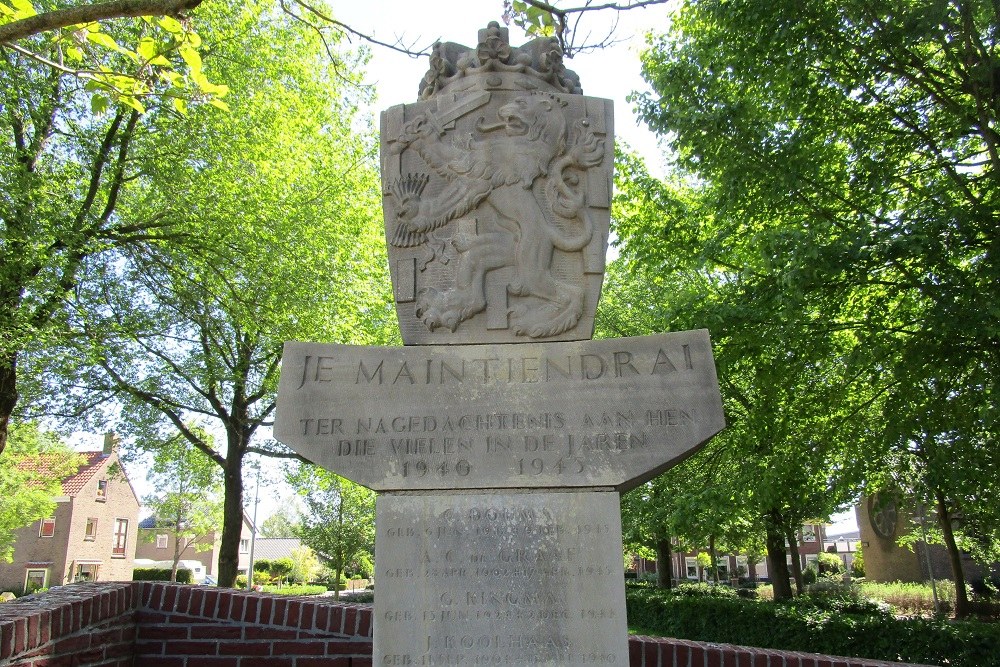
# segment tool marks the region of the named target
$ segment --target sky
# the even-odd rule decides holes
[[[644,156],[653,173],[665,173],[657,137],[636,120],[626,97],[633,92],[650,90],[640,76],[639,54],[645,42],[646,31],[663,32],[668,27],[671,5],[661,5],[632,10],[618,14],[609,11],[591,12],[580,26],[580,35],[593,35],[592,41],[601,41],[613,28],[615,44],[590,53],[581,53],[565,61],[565,66],[579,74],[584,95],[613,99],[615,105],[615,128],[617,140],[623,140]],[[427,48],[437,40],[456,42],[473,48],[476,44],[479,30],[486,27],[490,21],[502,21],[503,0],[332,0],[335,18],[363,33],[387,43],[398,42],[415,50]],[[365,82],[374,84],[378,98],[369,112],[376,116],[383,108],[416,101],[418,85],[428,66],[426,57],[414,58],[381,46],[369,46],[372,56],[366,71]],[[258,523],[282,507],[295,502],[291,489],[281,483],[281,463],[264,460],[257,514]],[[853,510],[835,516],[831,532],[857,529]],[[249,473],[245,477],[245,503],[252,518],[256,493],[256,477]],[[137,468],[128,472],[140,496],[150,493],[144,471]],[[511,45],[519,46],[530,40],[513,23],[509,26]],[[366,44],[361,39],[354,38],[353,45]]]

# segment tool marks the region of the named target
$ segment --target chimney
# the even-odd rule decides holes
[[[116,452],[119,444],[119,438],[112,430],[104,434],[103,457],[108,458],[112,453]]]

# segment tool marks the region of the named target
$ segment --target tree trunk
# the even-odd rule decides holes
[[[709,535],[709,553],[711,560],[711,569],[714,583],[719,584],[718,559],[715,544],[715,535]]]
[[[773,518],[767,523],[766,532],[766,543],[768,568],[773,588],[774,600],[788,600],[793,598],[785,549],[785,536],[783,531],[775,525],[772,525]]]
[[[789,545],[790,552],[792,556],[792,573],[794,577],[797,595],[802,595],[804,591],[804,584],[800,553],[799,553],[797,536],[793,530],[786,531],[785,538]]]
[[[7,442],[10,417],[18,401],[19,395],[17,389],[16,375],[17,371],[17,353],[12,353],[0,361],[0,455],[4,451]]]
[[[218,586],[223,587],[235,587],[239,561],[239,548],[242,534],[243,514],[242,449],[230,443],[228,455],[225,461],[224,474],[224,497],[222,537],[220,543],[218,565]],[[248,577],[253,575],[248,572]]]
[[[954,613],[956,618],[966,617],[970,612],[966,584],[960,551],[957,546],[945,497],[941,491],[937,490],[935,494],[938,518],[953,574],[956,592]]]
[[[672,589],[672,545],[668,536],[659,536],[656,541],[657,577],[657,587],[665,589]]]

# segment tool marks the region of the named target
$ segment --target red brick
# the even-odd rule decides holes
[[[373,663],[372,659],[366,658],[354,658],[351,663],[351,667],[373,667]]]
[[[287,610],[288,600],[281,598],[274,599],[274,609],[272,619],[272,623],[275,625],[285,625],[285,617]]]
[[[139,639],[166,639],[170,640],[189,639],[190,628],[182,625],[140,625],[139,634]]]
[[[106,647],[106,654],[107,658],[120,658],[131,657],[134,653],[134,646],[130,643],[120,643]]]
[[[168,616],[162,613],[145,610],[139,610],[136,615],[136,622],[141,625],[146,624],[154,624],[167,622]]]
[[[357,658],[343,657],[324,658],[304,657],[300,657],[295,660],[296,667],[360,667],[361,663],[359,663]],[[366,664],[370,667],[371,663],[369,660]]]
[[[207,590],[202,587],[195,587],[191,589],[188,613],[199,616],[203,615],[203,608],[206,597]]]
[[[54,647],[55,653],[59,654],[76,652],[90,647],[90,635],[78,635],[64,638],[55,642]]]
[[[165,647],[164,654],[169,655],[213,656],[219,654],[220,643],[210,640],[202,641],[174,641],[165,643]]]
[[[204,598],[201,615],[208,617],[216,617],[217,608],[220,596],[220,592],[216,589],[204,591]]]
[[[271,628],[265,627],[251,626],[246,628],[245,638],[249,640],[280,639],[298,639],[298,631],[280,628]]]
[[[244,609],[247,601],[245,596],[239,596],[233,595],[231,598],[231,603],[230,612],[227,618],[234,621],[242,621],[243,619]]]
[[[104,652],[103,648],[92,648],[92,649],[74,654],[74,656],[79,662],[82,665],[99,662],[103,660]]]
[[[13,653],[14,633],[14,625],[13,621],[8,621],[0,624],[0,660],[10,657]]]
[[[36,658],[31,663],[32,667],[74,667],[74,656],[68,655],[63,655],[61,656],[49,656]]]
[[[176,611],[176,602],[178,589],[176,585],[171,586],[165,586],[163,601],[160,609],[167,612]]]
[[[233,657],[219,657],[197,656],[188,658],[186,663],[187,667],[238,667],[239,658]]]
[[[367,607],[359,610],[359,618],[358,635],[364,637],[372,637],[373,631],[372,621],[373,613],[371,607]]]
[[[137,657],[150,655],[157,656],[163,655],[166,642],[162,641],[144,641],[141,638],[134,643],[134,652]]]
[[[13,654],[19,654],[25,651],[28,647],[26,642],[27,630],[27,621],[23,618],[14,619]]]
[[[266,656],[271,655],[271,642],[254,642],[242,641],[244,642],[223,643],[219,645],[219,655]]]
[[[636,636],[632,636],[628,638],[629,662],[630,667],[643,667],[642,662],[643,650],[642,639]]]
[[[92,644],[98,646],[120,642],[122,639],[122,633],[121,628],[112,628],[101,632],[93,633],[92,635]]]
[[[228,591],[222,591],[219,596],[216,611],[215,618],[222,619],[228,619],[233,602],[233,595]]]
[[[274,600],[272,597],[266,597],[261,599],[260,605],[259,618],[258,622],[262,625],[270,625],[272,616]]]
[[[365,641],[333,640],[326,642],[328,654],[348,654],[371,655],[372,651],[372,643]]]
[[[240,660],[240,667],[294,667],[294,658],[270,657],[247,657]]]
[[[39,633],[40,619],[38,613],[34,613],[27,617],[27,636],[26,640],[28,648],[33,648],[40,645],[39,638]]]
[[[241,626],[214,624],[215,625],[194,626],[190,628],[190,635],[192,639],[236,640],[243,640],[243,629]]]
[[[271,648],[271,655],[276,656],[317,655],[322,655],[326,654],[326,642],[319,640],[310,640],[304,641],[300,640],[298,641],[273,641],[267,643]]]
[[[660,662],[659,658],[660,654],[660,646],[655,642],[647,642],[643,644],[643,663],[644,667],[660,667]]]
[[[144,657],[141,661],[142,667],[184,667],[184,658],[175,656],[167,656],[165,657]]]
[[[260,606],[261,598],[257,597],[245,597],[245,609],[242,620],[248,623],[256,623]]]
[[[299,623],[301,612],[301,603],[296,600],[288,600],[286,604],[287,609],[287,613],[284,625],[295,628],[299,627]]]
[[[179,612],[187,614],[191,612],[191,598],[192,590],[190,586],[179,586],[176,599],[176,608]]]

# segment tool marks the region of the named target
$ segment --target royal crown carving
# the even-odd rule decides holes
[[[536,89],[569,94],[582,94],[579,77],[572,71],[564,67],[562,50],[556,37],[539,37],[519,47],[509,45],[509,32],[495,21],[479,32],[479,44],[473,48],[451,42],[435,43],[430,56],[430,67],[420,83],[419,99],[428,99],[452,87],[464,88],[470,80],[485,78],[497,81],[503,76],[516,76],[523,80],[524,90]]]

